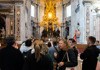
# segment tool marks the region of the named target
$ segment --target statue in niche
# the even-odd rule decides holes
[[[42,37],[47,37],[47,29],[45,28],[42,33]]]
[[[6,35],[5,31],[4,26],[2,29],[2,38],[5,38],[5,33]]]
[[[65,30],[64,34],[65,32],[65,39],[69,40],[68,39],[69,33],[69,27],[66,27]]]
[[[56,37],[57,35],[55,29],[53,32],[53,36]]]
[[[60,38],[60,30],[58,28],[56,32],[58,38],[59,36]]]
[[[34,37],[38,37],[38,31],[33,25],[33,35]]]
[[[48,37],[51,37],[53,34],[53,30],[52,23],[49,23],[48,30]]]
[[[26,22],[25,24],[25,36],[27,39],[28,35],[28,28]]]

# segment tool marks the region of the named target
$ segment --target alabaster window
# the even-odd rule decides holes
[[[33,5],[31,5],[31,16],[34,17],[35,17],[35,6]]]
[[[70,5],[66,7],[66,17],[70,17],[71,15],[71,5]]]

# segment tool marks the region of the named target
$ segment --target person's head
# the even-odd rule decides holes
[[[42,35],[41,40],[44,40],[44,37]]]
[[[55,37],[53,37],[53,42],[56,42],[57,40],[57,38]]]
[[[68,47],[68,41],[67,43],[66,39],[60,39],[58,43],[59,50],[65,50],[66,51]]]
[[[27,36],[27,40],[31,39],[30,35],[28,38]]]
[[[32,37],[31,41],[33,44],[35,42],[33,38]]]
[[[38,39],[34,39],[34,42],[38,41]]]
[[[99,41],[96,41],[95,45],[96,43],[97,47],[99,45]]]
[[[44,55],[46,55],[48,52],[48,46],[46,44],[42,44],[41,54],[42,53]]]
[[[38,46],[37,42],[34,46],[35,52],[35,58],[37,63],[40,59],[42,57],[40,56],[41,48],[39,44]]]
[[[96,42],[99,44],[99,43],[98,39]]]
[[[10,36],[6,38],[6,41],[7,45],[12,46],[16,45],[16,41],[14,37]]]
[[[30,47],[31,47],[32,43],[32,39],[29,39],[25,41],[25,46]]]
[[[87,44],[90,46],[95,44],[96,40],[96,38],[92,36],[89,36],[87,40]]]
[[[69,45],[71,46],[75,46],[76,42],[75,39],[71,38],[69,40]]]
[[[55,37],[53,37],[53,45],[56,46],[57,44],[57,38]]]
[[[47,44],[49,48],[52,46],[50,41],[49,43],[48,41],[48,44]]]

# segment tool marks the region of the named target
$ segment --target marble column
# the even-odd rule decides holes
[[[21,26],[21,6],[17,4],[16,3],[15,10],[16,8],[15,21],[15,30],[16,28],[15,33],[15,37],[17,40],[18,41],[22,40],[21,39],[21,28],[20,30]]]
[[[65,13],[64,15],[65,8],[64,10],[64,5],[62,5],[62,37],[64,37],[64,28],[65,30],[64,25],[64,17]]]
[[[10,35],[10,15],[7,15],[6,18],[6,37]]]

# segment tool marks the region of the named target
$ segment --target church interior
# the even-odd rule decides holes
[[[94,36],[98,39],[96,40],[100,40],[100,7],[99,3],[100,3],[98,0],[62,0],[26,0],[0,0],[0,41],[1,41],[5,40],[3,39],[10,35],[15,37],[17,41],[21,42],[22,41],[26,40],[27,37],[32,36],[36,37],[40,39],[42,37],[50,37],[57,36],[59,37],[69,39],[67,38],[72,38],[75,36],[75,32],[77,35],[78,43],[81,44],[86,44],[86,38],[89,36]]]
[[[77,40],[77,44],[76,44],[79,51],[80,52],[86,49],[87,39],[90,36],[94,36],[99,42],[100,40],[100,0],[0,0],[0,49],[1,49],[6,46],[5,41],[5,39],[9,36],[13,36],[16,40],[18,44],[18,46],[20,46],[22,42],[26,40],[29,37],[33,37],[33,38],[41,40],[41,39],[52,40],[53,37],[59,38],[63,38],[67,40],[71,38],[75,38]]]

